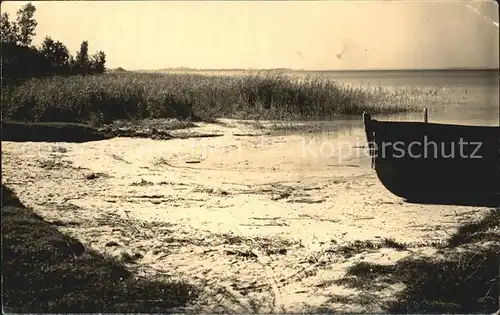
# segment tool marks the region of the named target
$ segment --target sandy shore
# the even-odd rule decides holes
[[[351,296],[360,293],[332,283],[342,275],[347,267],[361,260],[382,263],[391,263],[409,255],[427,255],[433,252],[430,243],[443,240],[463,221],[478,218],[486,212],[486,208],[408,204],[386,191],[377,179],[365,151],[362,131],[354,129],[339,133],[262,135],[262,129],[231,121],[220,124],[202,124],[198,127],[174,131],[179,135],[190,133],[220,135],[216,137],[165,140],[120,138],[79,144],[71,143],[24,143],[2,142],[3,181],[15,190],[24,204],[33,208],[46,219],[59,225],[61,229],[97,250],[134,261],[140,271],[153,276],[160,273],[198,283],[206,289],[206,294],[190,310],[203,311],[225,311],[294,312],[329,308],[341,311],[379,310],[377,305],[350,305],[328,298],[333,295]],[[409,245],[407,251],[387,248],[362,252],[350,257],[337,254],[335,248],[356,240],[376,241],[389,237]]]

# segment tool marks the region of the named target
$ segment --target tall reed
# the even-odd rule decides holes
[[[108,122],[118,119],[162,118],[201,119],[224,117],[233,118],[278,119],[286,120],[295,119],[322,119],[346,115],[359,115],[366,109],[375,114],[395,113],[415,110],[423,102],[428,102],[430,98],[435,102],[446,102],[445,98],[439,97],[435,92],[415,89],[390,90],[379,87],[368,89],[346,86],[324,77],[310,76],[303,78],[275,73],[261,73],[236,76],[215,76],[192,74],[133,73],[110,73],[94,76],[54,77],[27,81],[21,85],[2,90],[2,109],[3,119],[26,121],[44,121],[87,122],[93,120]]]

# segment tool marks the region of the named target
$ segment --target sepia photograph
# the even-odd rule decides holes
[[[161,1],[6,1],[1,1],[0,31],[1,35],[2,309],[4,313],[386,313],[499,314],[500,304],[500,64],[499,2],[492,0],[401,0]]]

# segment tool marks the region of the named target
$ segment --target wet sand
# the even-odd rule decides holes
[[[295,312],[330,308],[339,311],[379,311],[378,305],[351,305],[329,300],[332,294],[348,296],[359,293],[332,283],[342,277],[347,267],[358,261],[391,263],[410,255],[432,255],[434,250],[430,243],[444,240],[464,221],[480,217],[489,209],[475,207],[409,204],[392,195],[379,182],[370,166],[361,129],[352,128],[340,133],[285,133],[270,135],[261,128],[229,120],[216,124],[201,124],[195,127],[170,132],[182,138],[191,134],[208,134],[220,136],[164,140],[120,138],[84,143],[2,142],[3,182],[15,190],[22,202],[66,232],[98,251],[120,257],[131,257],[142,273],[150,275],[166,274],[202,285],[206,290],[205,295],[187,310],[208,312],[212,311]],[[406,251],[386,248],[358,253],[351,257],[340,255],[334,249],[357,240],[381,241],[384,237],[408,244]]]

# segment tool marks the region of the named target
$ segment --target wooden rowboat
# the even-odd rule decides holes
[[[407,122],[379,121],[371,118],[368,112],[363,113],[363,119],[372,165],[381,183],[393,194],[404,199],[409,202],[419,203],[452,204],[486,206],[500,206],[499,198],[500,192],[500,128],[492,126],[473,126],[431,123],[427,123],[427,110],[425,116],[424,122]]]

